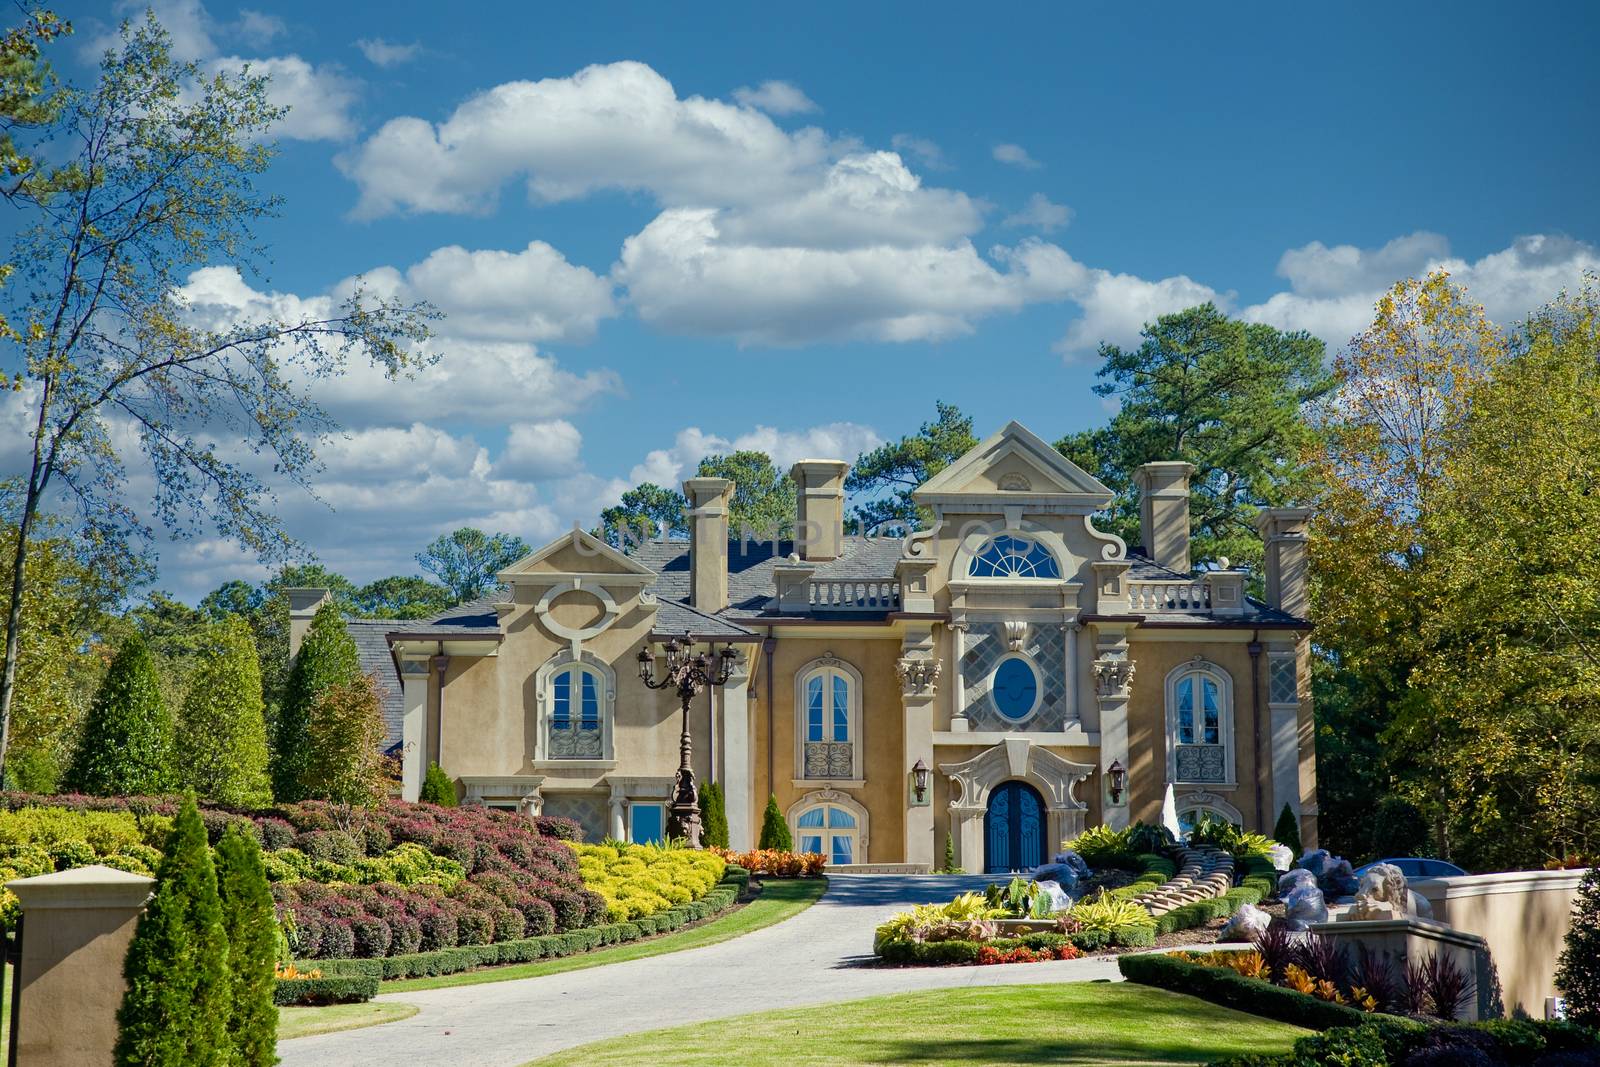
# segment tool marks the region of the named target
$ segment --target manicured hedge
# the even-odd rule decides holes
[[[1160,935],[1200,926],[1214,919],[1230,917],[1241,905],[1258,903],[1262,897],[1255,887],[1240,886],[1219,897],[1204,899],[1182,905],[1156,918],[1156,930]]]
[[[440,976],[477,968],[563,957],[675,930],[689,923],[703,920],[730,908],[749,881],[749,872],[730,867],[721,883],[704,897],[645,918],[561,933],[484,945],[466,946],[368,959],[360,958],[304,961],[296,965],[305,969],[319,968],[324,975],[368,977],[375,981]]]
[[[995,938],[983,941],[887,942],[880,947],[879,955],[885,962],[900,965],[934,966],[976,964],[980,948],[991,947],[1006,953],[1020,946],[1037,951],[1054,948],[1069,943],[1083,952],[1098,951],[1112,942],[1106,931],[1081,931],[1070,935],[1040,930],[1014,938]],[[1153,934],[1148,928],[1124,932],[1116,943],[1128,945],[1126,938],[1136,942],[1128,947],[1138,947],[1153,942]]]
[[[1597,1063],[1600,1033],[1568,1022],[1504,1019],[1468,1024],[1426,1023],[1378,1015],[1356,1027],[1338,1027],[1297,1040],[1292,1051],[1283,1055],[1253,1054],[1217,1061],[1212,1067],[1318,1067],[1331,1064],[1340,1067],[1397,1067],[1402,1064],[1455,1065],[1482,1064],[1534,1064],[1569,1067]]]
[[[1161,953],[1122,955],[1118,960],[1119,970],[1127,980],[1194,996],[1224,1006],[1280,1021],[1318,1030],[1339,1026],[1356,1026],[1375,1017],[1371,1014],[1242,976],[1230,970],[1193,964]]]
[[[329,975],[325,972],[323,977],[313,978],[306,977],[276,980],[274,991],[274,1003],[279,1006],[365,1002],[378,993],[379,980],[371,975]],[[381,961],[358,961],[373,964]]]

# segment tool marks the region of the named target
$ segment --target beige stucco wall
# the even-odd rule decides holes
[[[770,739],[767,732],[769,720],[764,705],[756,717],[755,748],[761,754],[757,768],[758,811],[770,792],[777,797],[779,809],[785,812],[804,794],[827,786],[824,781],[797,784],[795,675],[809,663],[829,653],[853,666],[862,675],[863,691],[860,737],[863,744],[863,787],[837,787],[868,809],[870,823],[866,862],[887,863],[903,862],[905,826],[903,716],[900,685],[895,665],[900,649],[900,638],[892,629],[880,625],[860,628],[862,637],[816,637],[795,635],[802,629],[779,630],[772,660],[774,676]],[[770,742],[772,777],[768,777],[766,753]],[[767,700],[764,677],[759,688],[761,702]]]
[[[1546,998],[1557,994],[1553,979],[1556,961],[1570,926],[1573,907],[1584,870],[1513,872],[1411,881],[1411,888],[1429,901],[1436,919],[1465,932],[1478,935],[1487,942],[1491,961],[1500,981],[1505,1011],[1510,1014],[1520,1010],[1535,1018],[1544,1018]]]

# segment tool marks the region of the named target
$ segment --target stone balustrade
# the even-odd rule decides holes
[[[1129,582],[1130,611],[1137,614],[1173,612],[1210,612],[1212,607],[1210,593],[1206,583],[1194,581],[1134,580]]]
[[[899,581],[876,579],[823,579],[811,577],[807,584],[807,602],[814,611],[863,611],[878,612],[899,610],[901,602],[901,590]]]

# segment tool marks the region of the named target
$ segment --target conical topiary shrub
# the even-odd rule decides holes
[[[194,676],[180,716],[175,747],[177,769],[182,782],[203,799],[228,806],[249,808],[264,806],[272,801],[259,661],[253,634],[246,621],[231,615],[208,635],[212,646]]]
[[[229,1063],[238,1067],[270,1067],[277,1063],[276,1044],[278,1013],[274,1000],[277,926],[272,896],[267,882],[261,852],[254,838],[234,823],[227,828],[216,848],[215,865],[223,928],[228,942],[231,1001],[227,1030],[233,1056]]]
[[[1554,982],[1564,995],[1568,1021],[1600,1029],[1600,866],[1590,868],[1582,881],[1572,914],[1571,927],[1565,939],[1564,949],[1558,959]]]
[[[1273,833],[1273,840],[1290,848],[1297,859],[1303,854],[1303,848],[1299,830],[1299,823],[1289,804],[1285,803],[1276,823]]]
[[[723,788],[720,783],[705,782],[701,784],[700,801],[703,829],[702,839],[704,845],[728,848],[730,837]]]
[[[273,740],[271,768],[273,795],[280,803],[307,799],[305,783],[312,754],[311,717],[318,698],[326,689],[355,682],[361,675],[359,653],[337,605],[330,599],[316,611],[292,665],[277,718]]]
[[[102,796],[160,794],[172,788],[173,717],[162,696],[155,663],[142,637],[135,633],[124,640],[99,687],[87,717],[63,785],[69,791]]]
[[[419,802],[433,804],[444,807],[455,807],[458,803],[453,779],[436,763],[431,763],[425,776],[419,795]]]
[[[762,828],[759,839],[759,848],[786,851],[793,851],[793,840],[787,823],[778,807],[775,795],[769,795],[769,800],[765,810]]]
[[[228,951],[215,873],[204,827],[192,793],[185,800],[171,830],[158,871],[155,893],[138,922],[124,965],[126,989],[117,1017],[119,1032],[114,1054],[117,1067],[221,1067],[231,1060],[227,1027],[231,1004]]]

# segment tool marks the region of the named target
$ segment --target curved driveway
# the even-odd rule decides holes
[[[873,928],[910,904],[949,900],[955,893],[984,886],[989,879],[973,876],[844,875],[831,877],[829,890],[819,902],[787,921],[715,945],[560,974],[381,997],[419,1006],[419,1014],[405,1020],[353,1031],[295,1039],[278,1046],[284,1067],[366,1067],[373,1064],[413,1067],[513,1067],[561,1049],[612,1036],[740,1014],[925,989],[1119,978],[1114,957],[992,967],[886,968],[869,966]]]

